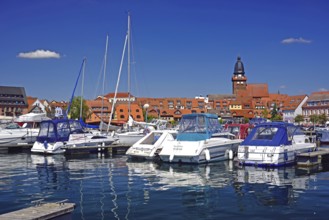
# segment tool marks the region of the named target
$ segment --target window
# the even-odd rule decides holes
[[[123,119],[125,118],[124,115],[120,115],[120,118]]]
[[[121,112],[123,112],[123,109],[118,110]]]

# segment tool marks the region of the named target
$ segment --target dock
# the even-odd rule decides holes
[[[131,145],[114,144],[110,144],[112,145],[96,146],[87,146],[89,145],[83,146],[67,146],[62,149],[65,149],[65,154],[74,154],[93,153],[116,153],[119,151],[126,151],[130,146]]]
[[[297,157],[297,165],[306,167],[318,165],[329,161],[329,148],[320,148],[316,151],[298,154]]]
[[[35,219],[42,220],[52,219],[58,217],[59,217],[70,214],[74,209],[76,204],[72,203],[67,203],[67,200],[65,200],[53,203],[43,203],[43,199],[40,200],[34,201],[32,202],[32,206],[27,208],[0,215],[0,219],[3,220],[37,220]]]

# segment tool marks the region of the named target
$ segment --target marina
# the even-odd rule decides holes
[[[329,163],[321,163],[315,166],[307,167],[292,166],[268,169],[253,167],[243,167],[238,165],[237,161],[222,161],[209,164],[191,165],[168,164],[149,162],[135,162],[129,161],[125,153],[72,155],[53,155],[47,156],[37,155],[24,152],[0,154],[1,165],[0,170],[0,215],[29,207],[32,201],[43,199],[50,203],[67,199],[71,203],[76,205],[71,215],[73,219],[167,219],[175,216],[175,219],[217,219],[221,218],[240,219],[245,217],[255,219],[326,219],[327,207],[327,199],[329,195]]]

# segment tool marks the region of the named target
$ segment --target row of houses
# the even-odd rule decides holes
[[[194,113],[213,113],[218,115],[224,119],[240,118],[271,117],[271,112],[275,107],[281,115],[284,121],[293,122],[297,115],[303,115],[306,122],[310,122],[310,116],[325,114],[328,118],[329,114],[329,91],[314,92],[309,96],[305,94],[299,95],[289,95],[278,92],[273,94],[269,93],[267,83],[248,83],[243,64],[239,56],[234,66],[233,75],[231,79],[232,87],[232,94],[210,94],[204,97],[200,96],[192,98],[156,98],[136,97],[128,93],[118,93],[114,102],[114,93],[109,93],[103,96],[99,96],[93,100],[86,100],[86,103],[89,108],[87,123],[98,124],[102,120],[108,122],[112,114],[111,122],[117,124],[121,124],[127,121],[129,113],[136,121],[145,121],[145,110],[150,116],[165,119],[171,121],[179,121],[183,114]],[[12,87],[0,86],[0,115],[5,116],[18,116],[30,112],[45,112],[50,118],[59,117],[65,114],[68,103],[64,101],[48,101],[26,96],[24,87]]]

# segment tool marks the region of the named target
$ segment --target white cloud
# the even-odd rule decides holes
[[[328,90],[324,88],[320,88],[319,91],[322,91],[320,92],[324,91],[328,91]]]
[[[18,54],[17,57],[21,58],[36,59],[56,58],[60,58],[60,54],[52,51],[46,50],[37,50],[35,51],[29,52],[23,53],[23,52]]]
[[[282,85],[278,88],[283,89],[287,88],[287,86],[286,85]]]
[[[288,38],[281,41],[281,43],[285,44],[300,43],[308,44],[312,42],[311,40],[307,40],[301,37],[297,38]]]

